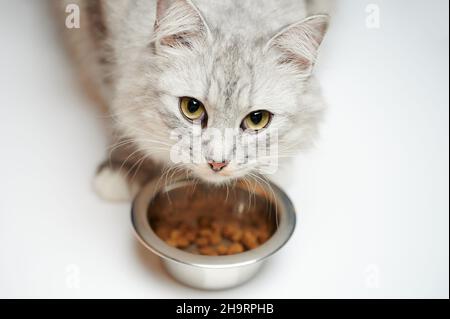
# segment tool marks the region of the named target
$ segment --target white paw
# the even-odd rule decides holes
[[[97,173],[94,179],[94,189],[101,198],[105,200],[119,202],[131,201],[137,193],[139,189],[139,185],[135,184],[136,183],[130,185],[125,176],[120,170],[114,170],[108,167],[106,167]]]

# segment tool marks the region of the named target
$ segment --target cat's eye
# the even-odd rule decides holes
[[[247,116],[242,123],[242,129],[247,130],[259,131],[268,127],[271,121],[273,114],[268,111],[260,110],[262,111],[257,111],[253,112],[248,115]]]
[[[180,98],[180,108],[182,113],[188,120],[193,122],[196,121],[201,121],[205,118],[206,112],[204,105],[199,101],[193,98],[187,97],[184,97]]]

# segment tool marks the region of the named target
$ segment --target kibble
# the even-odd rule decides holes
[[[200,254],[208,256],[218,256],[218,252],[214,248],[210,246],[206,246],[199,249]]]
[[[216,250],[219,255],[227,255],[228,253],[228,247],[224,244],[219,244],[221,245],[217,246]]]
[[[190,230],[188,231],[184,234],[184,235],[187,240],[191,243],[194,242],[197,237],[197,233],[194,231]]]
[[[199,234],[201,237],[210,238],[212,235],[213,234],[211,229],[205,228],[204,228],[200,230]]]
[[[209,241],[208,238],[204,237],[200,237],[196,239],[195,244],[200,247],[204,247],[209,245]]]
[[[228,254],[231,255],[238,254],[244,252],[244,248],[242,244],[238,243],[233,243],[235,244],[230,245],[228,249]]]
[[[239,214],[233,214],[233,205],[227,204],[222,206],[212,205],[209,201],[197,200],[190,203],[180,203],[174,206],[170,206],[166,211],[161,210],[165,215],[157,218],[151,222],[152,227],[159,238],[160,238],[172,247],[196,254],[208,256],[223,256],[239,254],[256,248],[268,241],[273,234],[273,230],[269,221],[257,213],[257,209],[252,208],[248,210],[247,216],[238,210]]]
[[[172,230],[170,234],[170,238],[174,240],[176,240],[181,237],[182,233],[181,230],[175,229],[176,230]]]
[[[242,236],[242,242],[245,247],[250,250],[253,249],[257,248],[259,245],[257,238],[253,232],[248,230],[244,232],[244,233]]]
[[[212,235],[211,235],[210,239],[210,243],[213,245],[220,245],[218,244],[222,243],[223,239],[221,235],[219,234],[221,233],[216,233]]]
[[[241,230],[237,229],[231,234],[230,238],[232,241],[236,243],[236,242],[240,242],[243,237],[243,232]]]

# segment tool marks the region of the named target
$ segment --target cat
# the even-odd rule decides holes
[[[99,166],[94,182],[95,189],[102,198],[110,200],[130,200],[148,180],[158,177],[167,179],[177,171],[213,184],[229,183],[239,178],[251,177],[262,178],[264,164],[257,154],[246,154],[243,161],[236,161],[233,156],[244,148],[242,140],[262,144],[260,140],[270,132],[276,132],[276,138],[264,141],[265,145],[277,143],[277,154],[263,157],[281,159],[289,157],[311,146],[318,134],[318,127],[326,107],[318,84],[312,72],[317,59],[318,51],[328,29],[329,17],[324,10],[329,1],[299,0],[125,0],[115,1],[93,0],[65,0],[57,2],[63,18],[67,18],[69,11],[67,5],[76,4],[80,10],[80,28],[65,28],[64,36],[84,83],[90,94],[111,117],[111,147],[104,162]],[[172,154],[175,147],[182,153],[196,156],[200,161],[174,162]],[[214,129],[220,132],[230,128],[235,137],[229,143],[209,133]],[[199,139],[201,148],[193,150],[192,142],[195,137]],[[174,131],[178,137],[188,137],[184,141],[173,137]]]

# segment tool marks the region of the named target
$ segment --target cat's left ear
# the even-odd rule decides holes
[[[314,66],[318,54],[318,50],[328,29],[329,23],[329,16],[325,15],[317,15],[308,18],[298,23],[292,25],[283,30],[270,40],[266,48],[267,49],[277,49],[281,54],[279,63],[295,65],[302,74],[310,75]]]
[[[162,46],[175,47],[192,47],[194,43],[203,40],[210,35],[210,31],[202,15],[195,5],[189,0],[157,0],[157,10],[154,34],[154,41]]]

